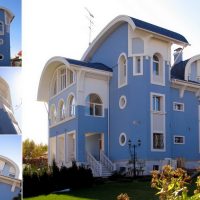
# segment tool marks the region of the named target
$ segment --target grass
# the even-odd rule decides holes
[[[76,190],[63,194],[58,194],[42,195],[37,197],[25,198],[23,199],[26,200],[116,200],[116,197],[121,193],[127,193],[132,200],[158,200],[158,196],[155,196],[156,191],[152,189],[149,182],[135,181],[131,181],[133,182],[107,182],[104,184],[93,186],[92,188]]]

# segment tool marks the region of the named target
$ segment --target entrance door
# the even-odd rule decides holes
[[[104,150],[104,139],[103,134],[95,133],[87,133],[85,138],[86,152],[88,152],[97,160],[99,160],[100,156],[100,150]]]

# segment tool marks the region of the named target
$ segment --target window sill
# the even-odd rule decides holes
[[[68,117],[61,121],[57,122],[54,124],[49,126],[49,128],[52,128],[57,126],[63,123],[67,122],[76,118],[75,116],[71,116],[73,117]]]

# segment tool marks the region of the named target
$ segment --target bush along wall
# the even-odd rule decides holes
[[[72,167],[66,168],[68,167],[63,166],[60,168],[57,167],[55,162],[53,162],[53,165],[47,168],[42,168],[35,170],[33,170],[30,166],[26,166],[24,169],[23,174],[23,196],[25,197],[36,196],[43,194],[48,194],[53,192],[62,190],[67,189],[75,189],[87,187],[91,187],[93,184],[93,177],[91,169],[86,168],[83,166],[77,166],[76,162],[72,162]]]

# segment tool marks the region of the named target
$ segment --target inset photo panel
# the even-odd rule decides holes
[[[22,170],[22,151],[21,144],[22,138],[21,140],[21,135],[0,135],[0,199],[5,200],[21,199],[21,190]]]
[[[17,67],[13,68],[9,67],[4,67],[0,68],[0,135],[11,134],[20,135],[21,133],[21,128],[22,108],[22,98],[21,77],[21,67]]]
[[[14,0],[16,1],[10,0],[1,0],[0,3],[0,67],[21,66],[22,66],[22,59],[21,30],[21,0]]]

